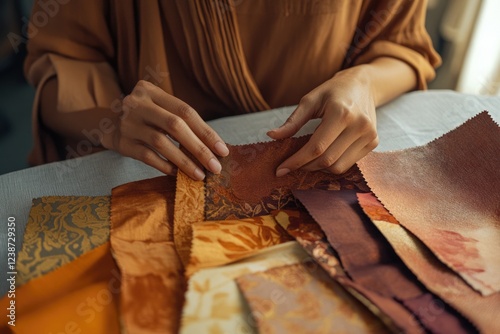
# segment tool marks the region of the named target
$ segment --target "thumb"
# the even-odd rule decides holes
[[[301,102],[294,111],[283,124],[278,128],[273,129],[267,132],[268,136],[274,139],[282,139],[290,137],[297,133],[311,118],[313,114],[313,109],[305,103]]]

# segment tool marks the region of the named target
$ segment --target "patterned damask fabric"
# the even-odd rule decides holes
[[[266,334],[295,333],[299,334],[320,333],[376,333],[386,333],[387,329],[375,316],[349,294],[337,283],[331,279],[325,271],[314,262],[301,263],[273,268],[263,272],[259,272],[242,276],[236,279],[239,287],[252,310],[252,316],[255,320],[260,334]]]
[[[85,253],[105,243],[109,238],[109,227],[110,223],[109,216],[110,203],[108,196],[94,197],[49,196],[51,197],[34,198],[25,232],[21,250],[18,255],[17,264],[17,270],[18,274],[16,284],[22,285],[33,279],[46,274],[76,259]]]
[[[401,224],[417,237],[444,263],[460,275],[475,289],[485,296],[500,292],[500,190],[500,153],[500,128],[487,113],[483,112],[452,131],[426,145],[401,151],[369,154],[358,163],[370,187],[385,206]]]
[[[193,236],[190,262],[186,269],[186,275],[190,276],[193,273],[203,268],[219,266],[234,262],[250,256],[259,250],[275,245],[293,240],[276,222],[272,216],[261,216],[257,217],[238,220],[211,221],[195,223],[192,226],[193,232]]]
[[[498,310],[500,310],[500,293],[496,293],[489,296],[481,296],[452,270],[438,260],[428,248],[417,238],[406,230],[377,199],[373,194],[369,193],[357,194],[359,203],[365,212],[391,245],[402,260],[408,267],[428,289],[437,295],[471,321],[474,326],[482,333],[500,333],[500,323],[498,319]],[[429,316],[433,317],[436,312],[440,312],[441,308],[427,308]]]
[[[178,173],[174,225],[174,240],[182,261],[186,266],[189,262],[192,234],[191,225],[196,222],[211,220],[236,219],[248,218],[256,216],[268,215],[271,211],[296,206],[290,190],[315,188],[332,190],[347,189],[369,190],[356,165],[343,175],[335,175],[319,171],[311,172],[295,171],[283,177],[276,177],[275,172],[278,165],[307,142],[309,135],[298,138],[289,138],[284,140],[237,146],[228,145],[229,155],[221,159],[222,171],[219,175],[208,173],[204,181],[194,181],[181,172]]]
[[[270,247],[259,251],[252,256],[238,262],[219,267],[202,269],[197,272],[189,279],[188,287],[185,297],[185,304],[183,308],[180,333],[208,333],[213,334],[236,333],[256,333],[256,325],[249,310],[240,295],[235,279],[245,274],[266,270],[274,267],[298,263],[310,258],[296,242],[288,242]]]

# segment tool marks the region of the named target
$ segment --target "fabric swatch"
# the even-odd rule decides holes
[[[257,325],[260,333],[337,333],[386,333],[387,329],[374,314],[369,311],[342,288],[339,284],[332,280],[324,270],[313,262],[302,263],[273,268],[266,271],[241,276],[236,279],[237,283],[252,311],[252,316]]]
[[[291,235],[296,238],[297,242],[303,247],[324,270],[358,300],[362,303],[373,313],[393,332],[421,333],[422,329],[409,311],[400,304],[391,298],[386,298],[352,281],[345,273],[342,267],[335,251],[328,242],[326,236],[319,226],[307,212],[295,210],[282,210],[273,212],[278,223]]]
[[[408,267],[428,289],[437,295],[463,315],[482,333],[500,333],[500,323],[498,319],[498,310],[500,310],[500,294],[496,293],[489,296],[483,297],[471,288],[467,283],[441,262],[435,256],[421,241],[410,233],[403,227],[398,222],[376,198],[373,194],[367,193],[357,194],[360,205],[375,225],[389,242],[398,255]],[[431,318],[440,311],[442,307],[425,308]]]
[[[265,216],[236,220],[212,221],[195,223],[192,225],[193,233],[193,239],[190,262],[186,269],[186,275],[189,276],[200,269],[205,268],[224,265],[230,263],[240,260],[249,256],[261,249],[293,240],[276,222],[273,217],[269,216]]]
[[[442,261],[460,275],[475,289],[483,295],[490,295],[500,291],[500,191],[500,153],[500,128],[487,113],[483,112],[452,131],[426,145],[397,152],[371,153],[358,163],[370,187],[385,206],[401,224],[415,235]]]
[[[356,165],[343,175],[336,175],[319,171],[313,172],[295,171],[283,177],[276,177],[275,172],[280,163],[297,151],[306,143],[310,136],[304,136],[297,138],[289,138],[284,140],[236,146],[228,145],[229,155],[221,159],[222,171],[219,175],[208,173],[204,181],[193,181],[181,172],[178,172],[176,202],[176,209],[174,221],[175,235],[174,239],[182,261],[186,266],[188,262],[192,235],[191,224],[200,221],[248,218],[256,216],[268,215],[271,211],[295,206],[291,190],[316,188],[325,189],[361,189],[365,191],[369,191]]]
[[[245,274],[269,269],[274,267],[303,262],[310,258],[296,242],[288,242],[270,247],[259,251],[252,256],[238,262],[215,268],[202,269],[189,278],[188,289],[185,296],[185,304],[183,310],[180,333],[256,333],[257,329],[251,317],[251,313],[239,292],[237,285],[234,279]]]
[[[109,197],[91,197],[51,196],[34,199],[25,231],[21,251],[19,252],[16,266],[18,274],[16,284],[22,285],[33,279],[48,273],[65,264],[69,263],[90,250],[105,243],[109,237]]]
[[[364,213],[357,200],[356,193],[351,191],[296,190],[294,195],[307,209],[312,216],[325,232],[329,242],[338,253],[343,267],[354,282],[386,298],[392,298],[403,303],[425,328],[436,333],[444,332],[463,333],[467,332],[461,317],[445,306],[435,319],[431,319],[424,313],[420,312],[423,306],[423,297],[430,293],[425,288],[399,258],[385,239]],[[439,305],[444,304],[437,296],[431,296],[431,300]]]
[[[0,333],[30,334],[35,333],[86,333],[107,334],[120,333],[120,329],[118,305],[120,286],[120,274],[111,255],[109,241],[89,251],[70,262],[40,277],[35,278],[21,286],[17,287],[15,299],[9,299],[7,294],[0,301],[0,308],[5,312],[11,300],[15,300],[16,312],[15,327],[7,324],[10,319],[4,315],[0,319]]]
[[[130,333],[177,333],[182,306],[185,287],[182,265],[176,252],[172,237],[172,221],[175,185],[175,177],[164,176],[130,183],[112,189],[111,206],[111,230],[110,237],[113,253],[122,274],[122,283],[120,299],[120,313],[125,330]]]

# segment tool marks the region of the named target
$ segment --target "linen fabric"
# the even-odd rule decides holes
[[[500,157],[499,153],[500,141],[500,128],[487,113],[483,112],[452,131],[426,145],[401,151],[369,154],[358,163],[370,187],[385,206],[403,226],[407,228],[417,237],[443,262],[464,278],[472,287],[483,295],[489,295],[500,291],[500,208],[500,173]]]
[[[165,91],[188,103],[206,119],[297,104],[304,95],[333,76],[338,71],[351,66],[368,63],[379,57],[392,57],[407,63],[415,70],[419,90],[425,88],[440,60],[424,27],[426,1],[387,0],[381,1],[349,1],[323,0],[318,2],[282,0],[231,1],[109,0],[92,3],[73,1],[59,5],[57,14],[42,26],[36,24],[37,32],[30,40],[25,68],[28,79],[37,89],[33,112],[35,148],[31,156],[31,163],[38,164],[65,158],[60,151],[68,145],[76,149],[77,143],[69,138],[60,138],[45,127],[38,116],[41,91],[48,80],[57,77],[59,88],[57,104],[60,112],[75,112],[101,108],[114,110],[119,104],[120,94],[129,94],[138,81],[142,79],[153,82]],[[43,4],[35,3],[33,13],[44,12]]]
[[[314,262],[302,263],[273,268],[265,271],[241,276],[236,279],[239,288],[243,293],[252,310],[252,314],[260,333],[366,333],[386,333],[387,329],[375,316],[343,289],[341,285],[332,280],[325,271]]]
[[[500,324],[497,320],[500,307],[500,294],[496,293],[489,296],[481,296],[453,271],[437,259],[435,255],[417,238],[405,229],[377,199],[372,193],[358,193],[357,196],[360,204],[365,212],[391,245],[400,258],[427,288],[441,298],[464,316],[482,333],[496,333],[500,331]],[[441,310],[440,306],[426,309],[430,317]]]
[[[105,196],[94,197],[54,196],[34,198],[22,242],[22,248],[18,255],[16,263],[16,270],[18,274],[16,278],[16,284],[22,285],[35,278],[46,274],[74,260],[89,251],[105,243],[109,238],[109,197]]]
[[[185,289],[185,284],[182,265],[176,252],[172,237],[172,223],[175,183],[175,178],[167,176],[129,183],[112,189],[111,204],[111,228],[110,237],[113,254],[121,271],[122,281],[120,300],[120,313],[125,331],[132,333],[177,333],[179,328],[179,322],[183,301],[183,293]]]

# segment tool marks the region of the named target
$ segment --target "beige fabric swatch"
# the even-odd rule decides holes
[[[452,131],[426,145],[397,152],[371,153],[361,160],[358,164],[370,187],[380,200],[401,224],[413,233],[442,261],[460,275],[475,289],[483,295],[490,295],[500,291],[500,128],[487,113],[483,112]]]

